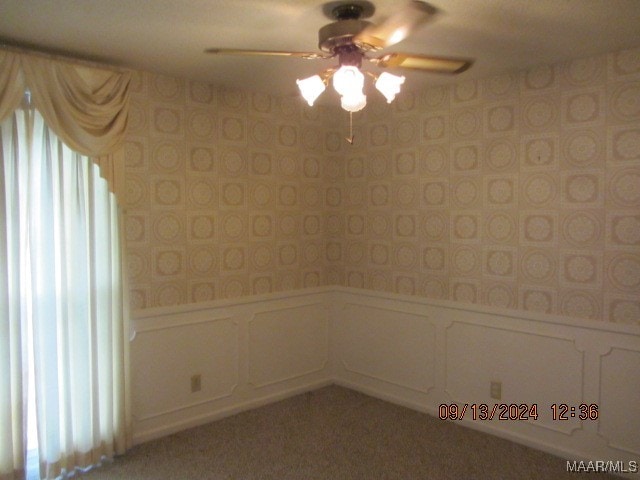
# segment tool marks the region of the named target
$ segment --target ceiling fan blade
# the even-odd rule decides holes
[[[424,23],[437,12],[437,9],[425,2],[412,0],[381,24],[368,27],[354,37],[354,42],[366,50],[376,50],[388,47],[405,39],[411,32]]]
[[[257,56],[280,56],[300,58],[308,59],[331,58],[328,56],[312,52],[301,52],[281,51],[259,50],[235,49],[210,48],[205,50],[206,53],[221,55],[234,55]]]
[[[377,58],[369,59],[379,67],[384,68],[402,68],[436,73],[457,74],[466,70],[472,65],[473,61],[469,59],[450,58],[430,56],[399,53],[388,53]]]

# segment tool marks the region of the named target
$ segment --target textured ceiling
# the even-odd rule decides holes
[[[202,53],[207,47],[317,51],[317,30],[330,21],[322,13],[323,2],[314,0],[34,0],[0,0],[0,39],[3,43],[34,47],[48,51],[209,82],[219,85],[286,95],[297,93],[295,80],[323,70],[334,61],[251,57],[219,57]],[[627,48],[640,46],[640,0],[434,0],[429,2],[442,12],[406,40],[392,47],[388,51],[468,57],[476,59],[474,66],[457,78],[474,78]],[[438,75],[419,73],[407,73],[407,88],[415,89],[451,80]],[[369,20],[377,24],[401,5],[397,0],[376,0],[376,12]]]

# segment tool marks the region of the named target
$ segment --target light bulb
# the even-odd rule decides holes
[[[383,72],[376,81],[375,86],[385,97],[387,99],[387,103],[391,103],[394,99],[396,95],[400,92],[400,87],[405,81],[405,76],[398,76],[385,72]]]
[[[357,67],[343,65],[333,74],[333,85],[335,90],[342,96],[346,95],[348,96],[363,95],[362,91],[364,84],[364,76]]]
[[[363,92],[364,82],[364,76],[360,70],[355,66],[343,65],[337,70],[333,76],[333,84],[334,88],[341,96],[341,102],[342,108],[350,112],[357,112],[366,106],[366,97]]]
[[[305,79],[296,81],[300,90],[301,94],[309,106],[313,106],[315,101],[324,91],[326,87],[324,83],[319,75],[315,75]]]

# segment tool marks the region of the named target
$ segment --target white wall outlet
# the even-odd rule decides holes
[[[191,376],[191,392],[193,393],[197,392],[201,390],[201,375],[199,374],[195,374]]]
[[[501,395],[502,385],[500,381],[491,381],[490,384],[490,394],[491,398],[499,400],[501,399]]]

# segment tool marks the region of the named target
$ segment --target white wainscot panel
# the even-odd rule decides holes
[[[249,383],[258,388],[294,379],[323,370],[328,363],[328,327],[327,310],[321,303],[296,307],[289,307],[257,313],[248,323],[249,343]]]
[[[238,382],[238,326],[235,321],[226,318],[186,324],[166,325],[155,328],[151,327],[137,332],[131,348],[133,370],[134,400],[134,414],[138,422],[231,396]],[[201,391],[191,393],[191,376],[195,374],[201,374]]]
[[[454,322],[446,331],[446,392],[457,404],[487,403],[491,409],[495,403],[537,405],[538,419],[530,424],[567,434],[582,427],[578,418],[571,418],[567,421],[553,421],[551,414],[551,404],[579,405],[582,401],[584,360],[583,353],[576,349],[573,339],[561,338],[524,331],[499,328],[459,322]],[[490,397],[490,384],[494,380],[502,383],[502,396],[499,401]],[[498,422],[499,408],[493,419]]]
[[[426,317],[397,310],[377,308],[355,304],[346,304],[341,319],[338,325],[340,348],[339,354],[345,370],[418,392],[427,394],[435,385],[435,327]]]
[[[640,456],[640,383],[637,378],[640,371],[640,351],[617,348],[612,348],[608,355],[601,357],[601,380],[600,384],[601,394],[599,406],[599,433],[607,439],[610,446],[624,450]]]

